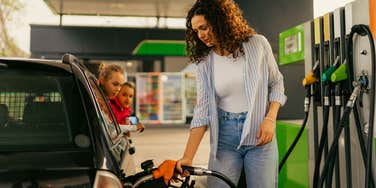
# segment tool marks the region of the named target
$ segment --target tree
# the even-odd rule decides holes
[[[10,36],[9,36],[6,25],[7,23],[11,18],[11,14],[21,9],[22,5],[20,1],[18,0],[0,0],[0,56],[9,56],[22,57],[26,57],[27,53],[23,51],[18,47]]]

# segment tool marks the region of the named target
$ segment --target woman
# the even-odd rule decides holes
[[[191,125],[191,130],[183,157],[177,161],[177,169],[182,172],[181,165],[191,165],[195,154],[208,126],[210,130],[210,146],[209,169],[221,172],[230,178],[234,183],[238,182],[243,166],[245,170],[247,187],[277,187],[278,173],[278,153],[275,136],[275,130],[277,114],[280,106],[284,104],[286,100],[284,93],[283,77],[279,71],[270,46],[265,37],[257,34],[247,23],[237,5],[231,0],[198,0],[189,11],[186,20],[186,37],[187,49],[190,61],[197,64],[197,103]],[[227,187],[219,179],[208,177],[208,187],[213,188]]]

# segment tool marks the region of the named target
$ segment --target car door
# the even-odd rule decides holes
[[[108,140],[109,147],[111,148],[112,153],[126,175],[132,174],[134,171],[134,166],[130,165],[129,162],[132,161],[129,150],[130,146],[128,139],[124,137],[117,122],[112,112],[109,103],[108,105],[108,100],[104,95],[102,91],[98,86],[94,77],[89,77],[89,83],[92,89],[94,96],[96,99],[99,108],[101,112],[100,115],[100,119],[102,120],[102,124],[105,128]]]

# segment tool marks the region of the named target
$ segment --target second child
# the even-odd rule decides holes
[[[125,132],[132,130],[130,126],[131,126],[131,123],[128,118],[132,115],[132,107],[135,90],[135,88],[133,84],[129,82],[125,82],[121,87],[120,91],[117,93],[116,97],[110,99],[110,104],[117,121],[120,125],[120,128]],[[145,129],[144,125],[140,122],[139,122],[135,125],[137,131],[141,132]]]

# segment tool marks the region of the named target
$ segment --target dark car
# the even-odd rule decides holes
[[[91,187],[122,187],[122,180],[127,174],[127,169],[121,169],[129,156],[129,142],[124,138],[103,94],[96,84],[96,77],[89,72],[74,56],[65,55],[61,61],[56,61],[29,59],[10,59],[0,58],[0,187],[12,187],[16,188],[37,187],[55,188],[60,187],[68,188]]]

